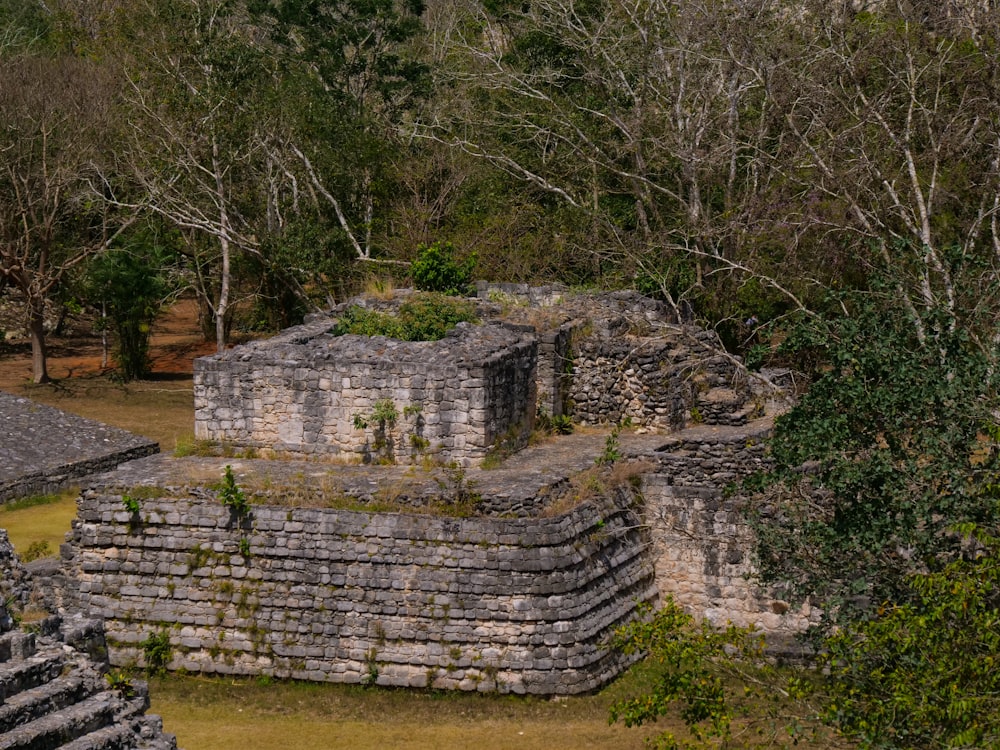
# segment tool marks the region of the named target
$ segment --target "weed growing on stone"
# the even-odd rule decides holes
[[[122,497],[122,503],[125,510],[130,514],[135,515],[139,513],[141,509],[141,504],[138,498],[126,493]]]
[[[245,494],[237,484],[230,465],[226,464],[222,481],[218,487],[218,494],[222,504],[238,516],[242,517],[248,515],[250,508],[250,504]]]
[[[361,678],[362,684],[366,686],[376,686],[379,675],[379,666],[377,660],[377,649],[373,647],[365,653],[365,672]]]
[[[168,632],[164,629],[156,633],[151,633],[139,644],[143,651],[146,671],[151,675],[158,675],[164,673],[172,657],[172,648]]]
[[[209,457],[218,455],[220,450],[219,445],[214,441],[209,440],[197,439],[192,436],[185,436],[177,438],[174,454],[177,457],[188,457],[192,456]]]
[[[622,454],[620,448],[620,442],[619,438],[621,430],[621,425],[616,425],[612,432],[608,435],[603,452],[595,460],[595,464],[602,466],[609,466],[622,458]]]
[[[436,476],[435,480],[442,491],[441,499],[446,510],[456,515],[465,516],[474,515],[482,501],[482,497],[475,489],[475,482],[468,479],[465,468],[456,462],[451,462],[443,467],[443,476]]]
[[[569,415],[564,414],[552,416],[545,409],[539,408],[536,417],[535,428],[549,435],[565,435],[572,434],[574,430],[574,423]]]
[[[132,698],[135,694],[135,690],[131,676],[128,671],[120,669],[115,669],[105,674],[105,680],[109,689],[124,698]]]
[[[398,314],[394,315],[353,305],[343,312],[333,331],[334,335],[352,334],[370,336],[384,336],[404,341],[436,341],[443,338],[460,322],[475,322],[475,307],[471,301],[451,298],[441,294],[423,293],[412,296],[400,306]]]
[[[211,553],[211,551],[198,545],[196,545],[191,551],[188,558],[188,568],[192,571],[204,567]]]

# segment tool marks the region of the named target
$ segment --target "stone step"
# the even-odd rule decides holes
[[[26,724],[38,718],[71,705],[84,699],[91,693],[92,689],[82,675],[75,673],[59,677],[45,684],[19,692],[6,700],[0,707],[0,734],[7,732],[17,726]]]
[[[52,681],[62,673],[65,663],[65,655],[60,651],[49,650],[45,652],[38,653],[25,659],[0,663],[0,694],[6,702],[18,693],[34,688]]]
[[[133,724],[139,736],[137,750],[177,750],[176,736],[163,732],[163,724],[160,716],[152,714],[147,714]]]
[[[14,630],[0,635],[0,663],[27,658],[36,652],[35,634]]]
[[[111,725],[114,720],[115,696],[105,691],[17,728],[12,731],[0,736],[0,750],[53,750],[95,731]]]
[[[98,729],[61,746],[60,750],[128,750],[136,747],[135,736],[128,726],[121,724],[116,724]]]

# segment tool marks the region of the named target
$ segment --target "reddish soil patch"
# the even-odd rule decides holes
[[[18,341],[0,351],[0,389],[91,419],[110,424],[157,441],[165,452],[174,450],[178,442],[193,439],[194,420],[192,371],[194,358],[215,352],[215,343],[205,342],[198,324],[197,305],[193,299],[183,299],[163,313],[154,325],[151,346],[152,373],[146,380],[123,384],[114,379],[112,370],[101,368],[101,342],[88,321],[74,321],[67,337],[52,336],[47,343],[49,347],[48,370],[53,382],[43,385],[31,384],[31,347],[27,341]]]
[[[181,299],[159,317],[154,325],[151,340],[152,380],[192,375],[194,357],[215,353],[215,343],[205,341],[199,328],[197,302],[192,299]],[[101,369],[101,338],[93,333],[66,337],[51,336],[47,339],[49,375],[55,380],[92,377],[107,374],[113,367]],[[30,345],[26,342],[14,342],[0,356],[0,388],[13,391],[31,381],[31,358]]]

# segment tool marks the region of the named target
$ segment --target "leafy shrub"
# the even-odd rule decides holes
[[[413,341],[435,341],[445,337],[454,326],[461,322],[471,322],[475,320],[474,305],[467,301],[451,299],[439,294],[420,294],[411,298],[400,306],[399,319],[403,326],[406,340]]]
[[[127,671],[117,669],[106,673],[105,678],[109,690],[117,693],[124,698],[132,698],[135,694],[135,689],[131,677]]]
[[[418,255],[411,267],[411,273],[416,288],[423,291],[443,293],[449,295],[466,295],[470,290],[472,275],[476,262],[475,255],[471,255],[461,262],[456,261],[454,246],[448,242],[440,242],[418,248]]]
[[[405,341],[436,341],[444,338],[451,329],[460,322],[475,322],[474,305],[468,301],[452,299],[440,294],[416,294],[402,304],[396,316],[356,306],[349,307],[342,315],[334,331],[334,335],[352,334],[370,336],[384,336]]]
[[[231,509],[237,516],[245,516],[249,511],[250,505],[245,493],[240,489],[236,482],[230,465],[226,465],[222,482],[218,488],[219,497],[224,506]]]
[[[138,514],[141,510],[141,503],[139,499],[128,494],[124,494],[122,497],[122,503],[125,510],[131,514]]]
[[[402,325],[397,317],[358,306],[352,305],[346,309],[340,318],[334,331],[334,335],[342,335],[349,334],[369,336],[385,336],[391,338],[406,340]]]
[[[1000,631],[997,626],[997,593],[1000,582],[1000,539],[984,529],[969,524],[955,529],[978,554],[972,559],[956,559],[940,570],[917,574],[907,580],[909,599],[903,603],[885,603],[873,617],[840,630],[827,640],[821,661],[829,676],[830,696],[825,719],[864,748],[891,748],[1000,747],[1000,673],[994,664],[1000,649]]]
[[[23,562],[30,562],[42,558],[50,556],[52,553],[48,541],[35,541],[30,544],[22,557]]]
[[[161,674],[165,671],[172,657],[172,651],[168,631],[162,630],[157,633],[152,633],[139,644],[143,651],[147,673],[152,675]]]

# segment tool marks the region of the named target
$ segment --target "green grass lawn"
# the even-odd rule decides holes
[[[76,514],[76,499],[80,490],[73,488],[56,495],[36,496],[0,506],[0,528],[6,529],[15,550],[22,559],[40,556],[56,556]],[[43,544],[47,552],[41,555],[37,554],[42,548]]]
[[[178,735],[178,746],[190,750],[286,750],[291,747],[373,749],[439,750],[444,749],[495,750],[616,749],[642,748],[651,731],[607,725],[608,705],[632,682],[630,677],[594,695],[555,700],[539,698],[430,691],[371,689],[352,686],[171,676],[151,681],[152,712],[163,716],[166,731]]]

